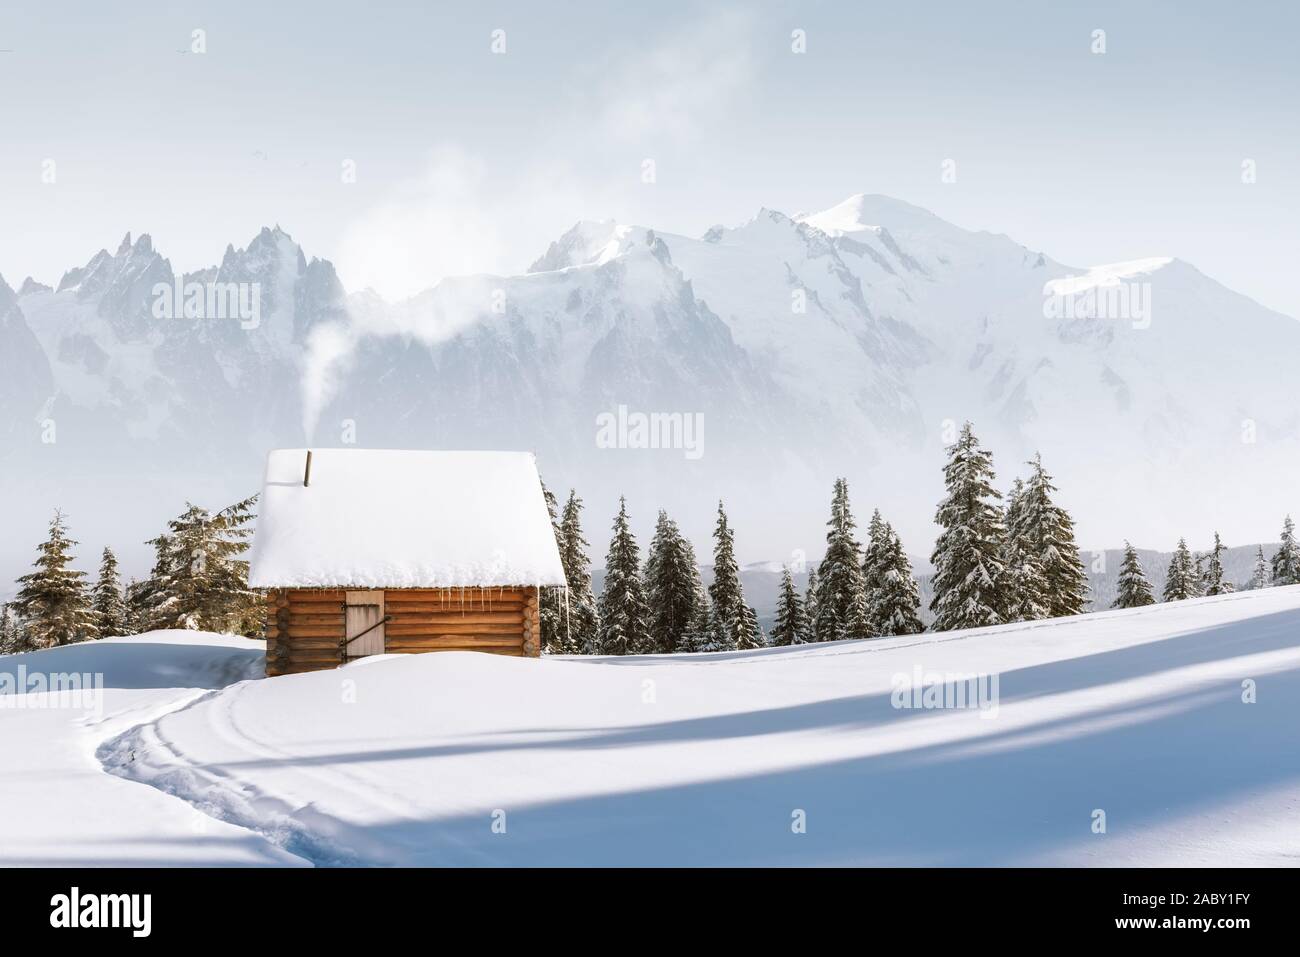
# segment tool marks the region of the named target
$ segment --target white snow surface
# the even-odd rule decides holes
[[[1080,275],[1070,276],[1051,280],[1044,285],[1044,294],[1057,295],[1067,295],[1080,293],[1092,288],[1114,286],[1126,280],[1149,275],[1172,263],[1174,259],[1167,257],[1151,257],[1141,259],[1090,267],[1087,271]]]
[[[102,675],[102,697],[97,705],[86,697],[77,699],[55,693],[0,694],[0,866],[219,866],[302,865],[304,861],[263,837],[159,791],[106,773],[95,752],[104,742],[175,709],[190,705],[231,682],[263,674],[263,642],[199,632],[163,631],[0,657],[0,682],[15,683],[20,675]]]
[[[564,575],[533,454],[522,452],[465,452],[356,449],[315,449],[308,487],[304,485],[306,449],[281,449],[269,453],[250,562],[250,584],[257,588],[294,587],[420,588],[482,586],[565,585]]]
[[[1300,851],[1300,585],[1068,619],[947,633],[716,655],[528,660],[467,653],[375,657],[335,671],[226,683],[257,665],[252,642],[207,635],[150,635],[21,656],[29,666],[103,670],[111,674],[109,717],[94,725],[40,712],[0,711],[9,783],[0,793],[5,862],[278,863],[413,865],[1296,865]],[[896,675],[911,683],[918,668],[923,676],[997,675],[997,710],[898,710],[891,700]],[[1106,814],[1105,834],[1092,832],[1097,810]],[[807,832],[791,829],[801,811]]]

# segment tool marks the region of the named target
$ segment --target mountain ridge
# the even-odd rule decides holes
[[[699,238],[606,220],[575,222],[521,274],[448,277],[415,296],[391,302],[368,290],[348,293],[329,260],[311,257],[279,226],[262,228],[242,249],[228,243],[219,263],[178,277],[147,232],[95,253],[51,288],[32,280],[0,294],[0,341],[20,375],[0,386],[0,419],[9,459],[33,486],[40,512],[52,505],[67,470],[120,472],[124,502],[144,495],[137,486],[190,483],[230,498],[254,485],[267,447],[299,444],[533,449],[553,486],[578,488],[588,499],[595,529],[620,492],[648,519],[659,506],[694,515],[682,523],[698,542],[707,543],[709,502],[726,498],[750,556],[814,550],[832,477],[851,477],[860,520],[877,504],[914,543],[928,536],[942,455],[953,426],[969,418],[995,454],[1003,485],[1040,449],[1089,540],[1110,544],[1127,536],[1167,546],[1192,516],[1222,513],[1226,491],[1252,485],[1254,494],[1224,515],[1236,541],[1267,537],[1290,502],[1281,475],[1297,472],[1300,414],[1287,394],[1288,356],[1300,355],[1300,324],[1223,286],[1182,260],[1158,256],[1078,270],[996,233],[966,230],[898,199],[857,193],[826,211],[796,216],[765,208],[740,225],[711,227]],[[178,282],[256,284],[261,318],[253,329],[225,319],[155,319],[153,288]],[[618,409],[699,416],[703,454],[598,445],[596,417]],[[1127,283],[1149,318],[1046,315],[1051,295],[1107,295]],[[1124,479],[1127,472],[1171,488],[1153,510]],[[162,507],[152,500],[124,510],[154,520]],[[70,497],[82,514],[95,506],[90,488]],[[43,443],[40,424],[57,422],[58,443]],[[32,539],[37,518],[20,517],[21,541]]]

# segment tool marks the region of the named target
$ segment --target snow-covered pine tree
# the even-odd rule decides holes
[[[22,623],[11,609],[10,604],[6,603],[0,606],[0,655],[20,653],[32,649],[28,642]]]
[[[1040,454],[1030,461],[1031,472],[1028,479],[1014,495],[1014,515],[1008,523],[1008,537],[1020,539],[1041,567],[1044,584],[1043,595],[1048,618],[1080,614],[1086,610],[1089,602],[1089,584],[1074,536],[1073,521],[1066,511],[1053,501],[1052,494],[1058,490],[1043,467]]]
[[[768,637],[764,632],[759,622],[756,608],[747,604],[744,609],[743,621],[745,630],[744,634],[748,636],[748,641],[742,646],[750,649],[767,647],[769,644]]]
[[[676,652],[682,636],[695,614],[700,588],[700,575],[693,548],[664,510],[660,510],[645,566],[645,583],[650,612],[650,633],[654,652],[668,654]]]
[[[162,626],[253,635],[260,630],[257,596],[247,585],[248,562],[241,556],[248,550],[255,495],[212,514],[206,509],[188,502],[185,512],[168,523],[169,585]]]
[[[719,501],[718,516],[713,535],[715,542],[714,552],[713,581],[708,588],[713,610],[717,634],[714,650],[748,649],[760,646],[755,637],[756,619],[751,616],[745,602],[734,545],[734,533],[730,527],[723,503]]]
[[[561,525],[562,538],[561,558],[568,587],[568,594],[565,648],[568,654],[598,654],[598,633],[599,617],[596,600],[593,593],[590,560],[585,550],[590,546],[583,536],[581,524],[582,501],[572,489],[562,512]]]
[[[880,534],[883,545],[880,578],[870,612],[874,630],[880,636],[918,634],[925,630],[917,613],[920,606],[919,589],[908,558],[899,537],[886,522]]]
[[[874,509],[868,525],[868,533],[863,560],[863,586],[865,591],[869,622],[874,634],[876,622],[871,618],[870,610],[877,601],[883,578],[887,568],[890,543],[885,533],[885,524],[878,509]]]
[[[99,637],[116,636],[131,634],[127,629],[127,614],[119,577],[117,560],[110,547],[104,547],[99,574],[92,593],[92,609],[96,616]]]
[[[145,543],[154,546],[155,560],[148,577],[128,593],[128,610],[132,623],[133,633],[137,634],[151,630],[176,627],[176,617],[174,610],[176,600],[173,590],[173,544],[169,535],[164,533]]]
[[[1202,553],[1193,553],[1193,564],[1192,583],[1193,593],[1192,597],[1202,597],[1205,593],[1206,570],[1205,565],[1206,556]]]
[[[694,613],[687,627],[678,641],[677,653],[693,653],[714,650],[712,646],[716,643],[716,624],[713,617],[712,606],[706,591],[701,587],[697,596]]]
[[[649,614],[640,567],[639,549],[629,526],[625,500],[621,496],[619,511],[613,524],[613,534],[607,555],[604,586],[599,601],[599,654],[620,655],[645,653],[652,648],[649,631]]]
[[[804,609],[807,622],[807,642],[817,642],[819,639],[816,632],[816,622],[819,611],[818,593],[820,586],[815,566],[809,565],[808,570],[808,579],[804,599]]]
[[[1001,589],[1006,605],[1003,611],[1004,619],[1009,622],[1037,620],[1048,617],[1047,582],[1037,549],[1032,542],[1025,522],[1023,505],[1024,481],[1016,477],[1008,493],[1004,510],[1005,538],[1002,554],[1005,572]]]
[[[212,575],[211,606],[214,610],[213,623],[221,625],[224,631],[256,638],[262,634],[265,614],[262,594],[248,586],[249,562],[245,556],[250,546],[256,514],[254,510],[258,496],[254,494],[217,512],[213,518],[211,529],[213,550],[208,564],[216,563],[216,573]]]
[[[1005,533],[1002,511],[996,503],[1001,497],[992,484],[994,477],[991,454],[980,447],[970,422],[966,422],[956,442],[947,449],[949,458],[944,470],[947,495],[937,508],[936,521],[942,529],[931,557],[935,569],[931,607],[936,616],[931,629],[939,631],[996,624],[1003,622],[1005,570],[1002,555]]]
[[[49,525],[49,537],[38,548],[38,557],[34,565],[35,571],[18,578],[20,588],[13,603],[14,609],[24,622],[27,637],[34,648],[47,648],[97,637],[96,622],[84,580],[85,573],[72,568],[71,548],[78,543],[68,537],[67,525],[61,512],[56,511]]]
[[[1286,515],[1282,529],[1280,546],[1272,559],[1272,584],[1280,586],[1300,583],[1300,549],[1297,545],[1295,537],[1295,527],[1290,515]]]
[[[818,641],[867,638],[873,636],[869,616],[868,597],[863,571],[863,558],[860,546],[854,535],[856,525],[852,516],[846,479],[837,478],[834,485],[830,518],[828,524],[826,552],[818,568],[817,616],[815,627]]]
[[[783,568],[776,612],[776,618],[771,634],[771,641],[774,646],[786,646],[806,643],[808,636],[808,626],[803,600],[794,586],[789,566]]]
[[[1002,554],[1004,565],[1004,576],[1002,589],[1005,605],[1003,614],[1006,622],[1015,622],[1039,620],[1049,617],[1048,585],[1043,567],[1036,554],[1030,550],[1030,544],[1018,536],[1008,535]]]
[[[172,606],[175,617],[167,623],[167,627],[194,630],[222,630],[218,627],[211,627],[207,613],[210,609],[209,592],[208,544],[211,515],[206,509],[187,502],[186,510],[168,523],[172,563],[171,597],[175,600]]]
[[[1162,600],[1168,602],[1196,597],[1197,591],[1196,571],[1194,561],[1184,539],[1180,539],[1170,562]]]
[[[1117,596],[1111,608],[1130,608],[1147,606],[1155,603],[1152,587],[1142,567],[1135,549],[1126,540],[1124,556],[1118,579]]]
[[[708,629],[704,634],[702,642],[699,646],[699,650],[710,653],[736,651],[736,647],[731,629],[725,628],[719,620],[716,609],[710,599],[709,606]]]
[[[1271,583],[1271,572],[1262,550],[1262,546],[1257,546],[1257,557],[1249,587],[1252,590],[1270,587]]]
[[[1231,593],[1235,590],[1233,583],[1225,580],[1222,559],[1222,554],[1225,550],[1217,530],[1214,534],[1214,545],[1212,550],[1206,558],[1206,564],[1202,581],[1202,594],[1209,596]]]
[[[1012,538],[1018,533],[1024,534],[1022,499],[1024,491],[1024,482],[1020,477],[1016,477],[1005,499],[1004,516],[1004,522],[1007,538]]]
[[[145,583],[133,577],[129,580],[124,589],[124,624],[125,634],[134,635],[140,634],[149,629],[148,621],[142,616],[143,606],[140,596]]]
[[[540,588],[539,601],[539,622],[541,630],[543,652],[549,654],[565,653],[564,644],[565,633],[563,617],[564,603],[564,588],[557,586]],[[554,494],[542,480],[541,488],[557,547],[562,553],[563,547],[563,534],[558,521],[558,503]]]
[[[0,655],[14,653],[18,650],[16,646],[16,631],[14,619],[10,611],[8,603],[2,603],[0,607]]]

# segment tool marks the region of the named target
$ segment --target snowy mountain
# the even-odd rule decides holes
[[[19,442],[23,432],[30,432],[34,420],[55,389],[48,359],[25,319],[14,292],[0,275],[0,433],[6,446]]]
[[[798,217],[763,209],[749,222],[694,238],[611,222],[581,222],[557,239],[524,274],[449,278],[408,301],[388,304],[369,291],[346,296],[330,263],[308,257],[283,230],[268,229],[209,269],[179,277],[146,235],[100,252],[51,287],[29,279],[16,294],[0,285],[0,416],[6,472],[20,487],[22,508],[5,517],[17,544],[1,556],[0,579],[12,579],[54,505],[64,506],[84,543],[121,545],[139,569],[145,537],[189,498],[216,505],[253,491],[267,447],[303,445],[533,449],[552,488],[575,486],[587,501],[589,537],[600,554],[617,495],[625,492],[639,530],[664,506],[704,545],[717,498],[725,498],[745,559],[819,555],[832,480],[845,474],[860,521],[878,505],[915,554],[928,554],[944,449],[962,420],[971,418],[1006,484],[1040,448],[1088,547],[1133,542],[1163,549],[1184,533],[1195,548],[1215,525],[1232,542],[1271,537],[1287,509],[1300,509],[1293,480],[1300,467],[1300,408],[1294,400],[1294,357],[1300,354],[1300,324],[1227,289],[1178,259],[1157,258],[1085,269],[1066,266],[1000,235],[964,230],[908,203],[860,194],[824,212]],[[158,286],[257,288],[258,317],[158,318]],[[671,448],[650,448],[637,417],[677,413],[662,422]]]

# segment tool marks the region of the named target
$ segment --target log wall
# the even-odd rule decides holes
[[[539,657],[541,652],[538,590],[534,587],[383,590],[385,611],[389,618],[383,626],[385,653],[419,653],[444,650],[475,651],[515,656]],[[265,633],[267,645],[267,674],[271,676],[338,667],[345,659],[345,591],[324,589],[281,589],[268,591]]]

